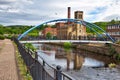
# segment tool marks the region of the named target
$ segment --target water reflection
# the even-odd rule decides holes
[[[87,57],[83,55],[78,54],[78,51],[71,50],[67,52],[60,46],[56,46],[45,44],[32,44],[38,49],[37,51],[40,56],[44,58],[47,62],[53,66],[59,65],[64,69],[68,68],[73,69],[79,69],[83,66],[93,67],[97,67],[104,66],[104,63],[100,61],[98,61],[94,59]]]
[[[100,67],[104,66],[104,62],[99,61],[99,63],[97,60],[90,58],[86,57],[84,62],[83,65],[83,66],[94,67]]]

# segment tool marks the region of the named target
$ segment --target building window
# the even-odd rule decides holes
[[[82,15],[79,15],[79,19],[82,19]]]
[[[111,29],[111,26],[109,26],[109,29]]]
[[[118,35],[120,35],[118,31],[117,34]]]

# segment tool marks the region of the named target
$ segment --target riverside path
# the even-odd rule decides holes
[[[14,45],[11,43],[13,42],[7,39],[4,40],[0,40],[0,80],[18,80],[17,68],[16,65],[15,56],[15,52]]]

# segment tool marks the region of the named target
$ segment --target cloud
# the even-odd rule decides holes
[[[114,15],[107,16],[102,20],[109,21],[114,19],[117,20],[115,19],[119,20],[118,19],[120,20],[120,15],[116,14],[112,14]]]
[[[16,0],[0,0],[0,5],[3,5],[10,4],[14,2],[16,2]]]
[[[116,2],[114,1],[116,0],[70,0],[72,1],[68,0],[0,0],[0,21],[7,25],[8,23],[8,22],[12,24],[30,24],[28,25],[35,24],[40,24],[38,23],[54,19],[63,18],[67,18],[67,7],[71,6],[71,18],[74,18],[74,11],[79,10],[85,11],[84,12],[84,20],[91,22],[102,21],[104,21],[115,18],[120,15],[120,1]],[[8,20],[6,23],[6,19]]]

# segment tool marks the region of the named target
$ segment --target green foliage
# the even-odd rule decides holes
[[[120,54],[116,54],[115,56],[116,60],[120,61]]]
[[[109,43],[105,43],[105,46],[110,47],[108,46],[113,46]]]
[[[115,63],[111,63],[107,66],[109,66],[109,68],[115,68],[116,66],[116,64]]]
[[[116,55],[117,53],[117,52],[113,46],[111,45],[113,44],[108,43],[104,44],[107,45],[105,46],[109,48],[109,55],[112,56]]]
[[[96,22],[95,24],[100,27],[104,30],[106,30],[106,28],[108,24],[108,22]]]
[[[118,41],[115,43],[120,45],[120,41]]]
[[[0,40],[4,40],[6,38],[2,35],[0,35]]]
[[[72,46],[73,45],[69,42],[65,42],[64,45],[64,49],[66,50],[70,50]]]
[[[106,22],[94,22],[96,23],[92,23],[98,26],[104,30],[106,30],[106,27],[108,23]],[[88,29],[86,29],[87,33],[92,33],[93,35],[97,33],[94,32],[94,30],[100,33],[104,33],[102,31],[95,27],[93,27],[93,29],[86,28]],[[89,24],[88,23],[88,25],[89,25]]]
[[[39,35],[36,31],[35,33],[33,32],[27,34],[30,36],[35,37],[37,37]]]
[[[95,22],[94,24],[98,26],[104,30],[106,31],[106,27],[109,25],[118,24],[120,24],[120,21],[111,20],[110,22]],[[87,33],[91,33],[94,34],[95,32],[88,28],[86,29]],[[96,31],[101,33],[102,31],[97,29],[96,27],[96,29],[94,28]]]
[[[34,51],[38,50],[30,43],[26,43],[25,46],[33,51]]]
[[[110,51],[110,55],[113,55],[117,53],[114,47],[113,49],[111,46]]]
[[[0,34],[21,34],[30,28],[32,27],[30,26],[19,26],[15,25],[17,26],[0,26]]]
[[[4,32],[1,30],[0,31],[0,35],[3,35]]]
[[[114,19],[109,22],[107,23],[110,25],[116,24],[120,24],[120,21],[115,21]]]
[[[115,20],[113,20],[115,19],[111,20],[110,24],[115,24]]]
[[[11,35],[7,35],[9,36],[5,36],[5,38],[10,39],[14,36]]]
[[[43,30],[47,27],[49,26],[47,25],[42,25],[37,28],[37,29],[41,31],[42,30]]]
[[[47,40],[48,39],[51,39],[52,37],[52,35],[49,31],[46,35]]]
[[[56,26],[55,25],[51,25],[52,28],[56,28]]]
[[[110,57],[111,56],[112,56],[116,54],[117,54],[117,53],[114,47],[113,48],[111,44],[107,44],[109,48]]]
[[[27,69],[27,68],[21,56],[17,50],[16,52],[17,62],[20,74],[22,76],[23,80],[32,80],[32,78],[28,70]]]

